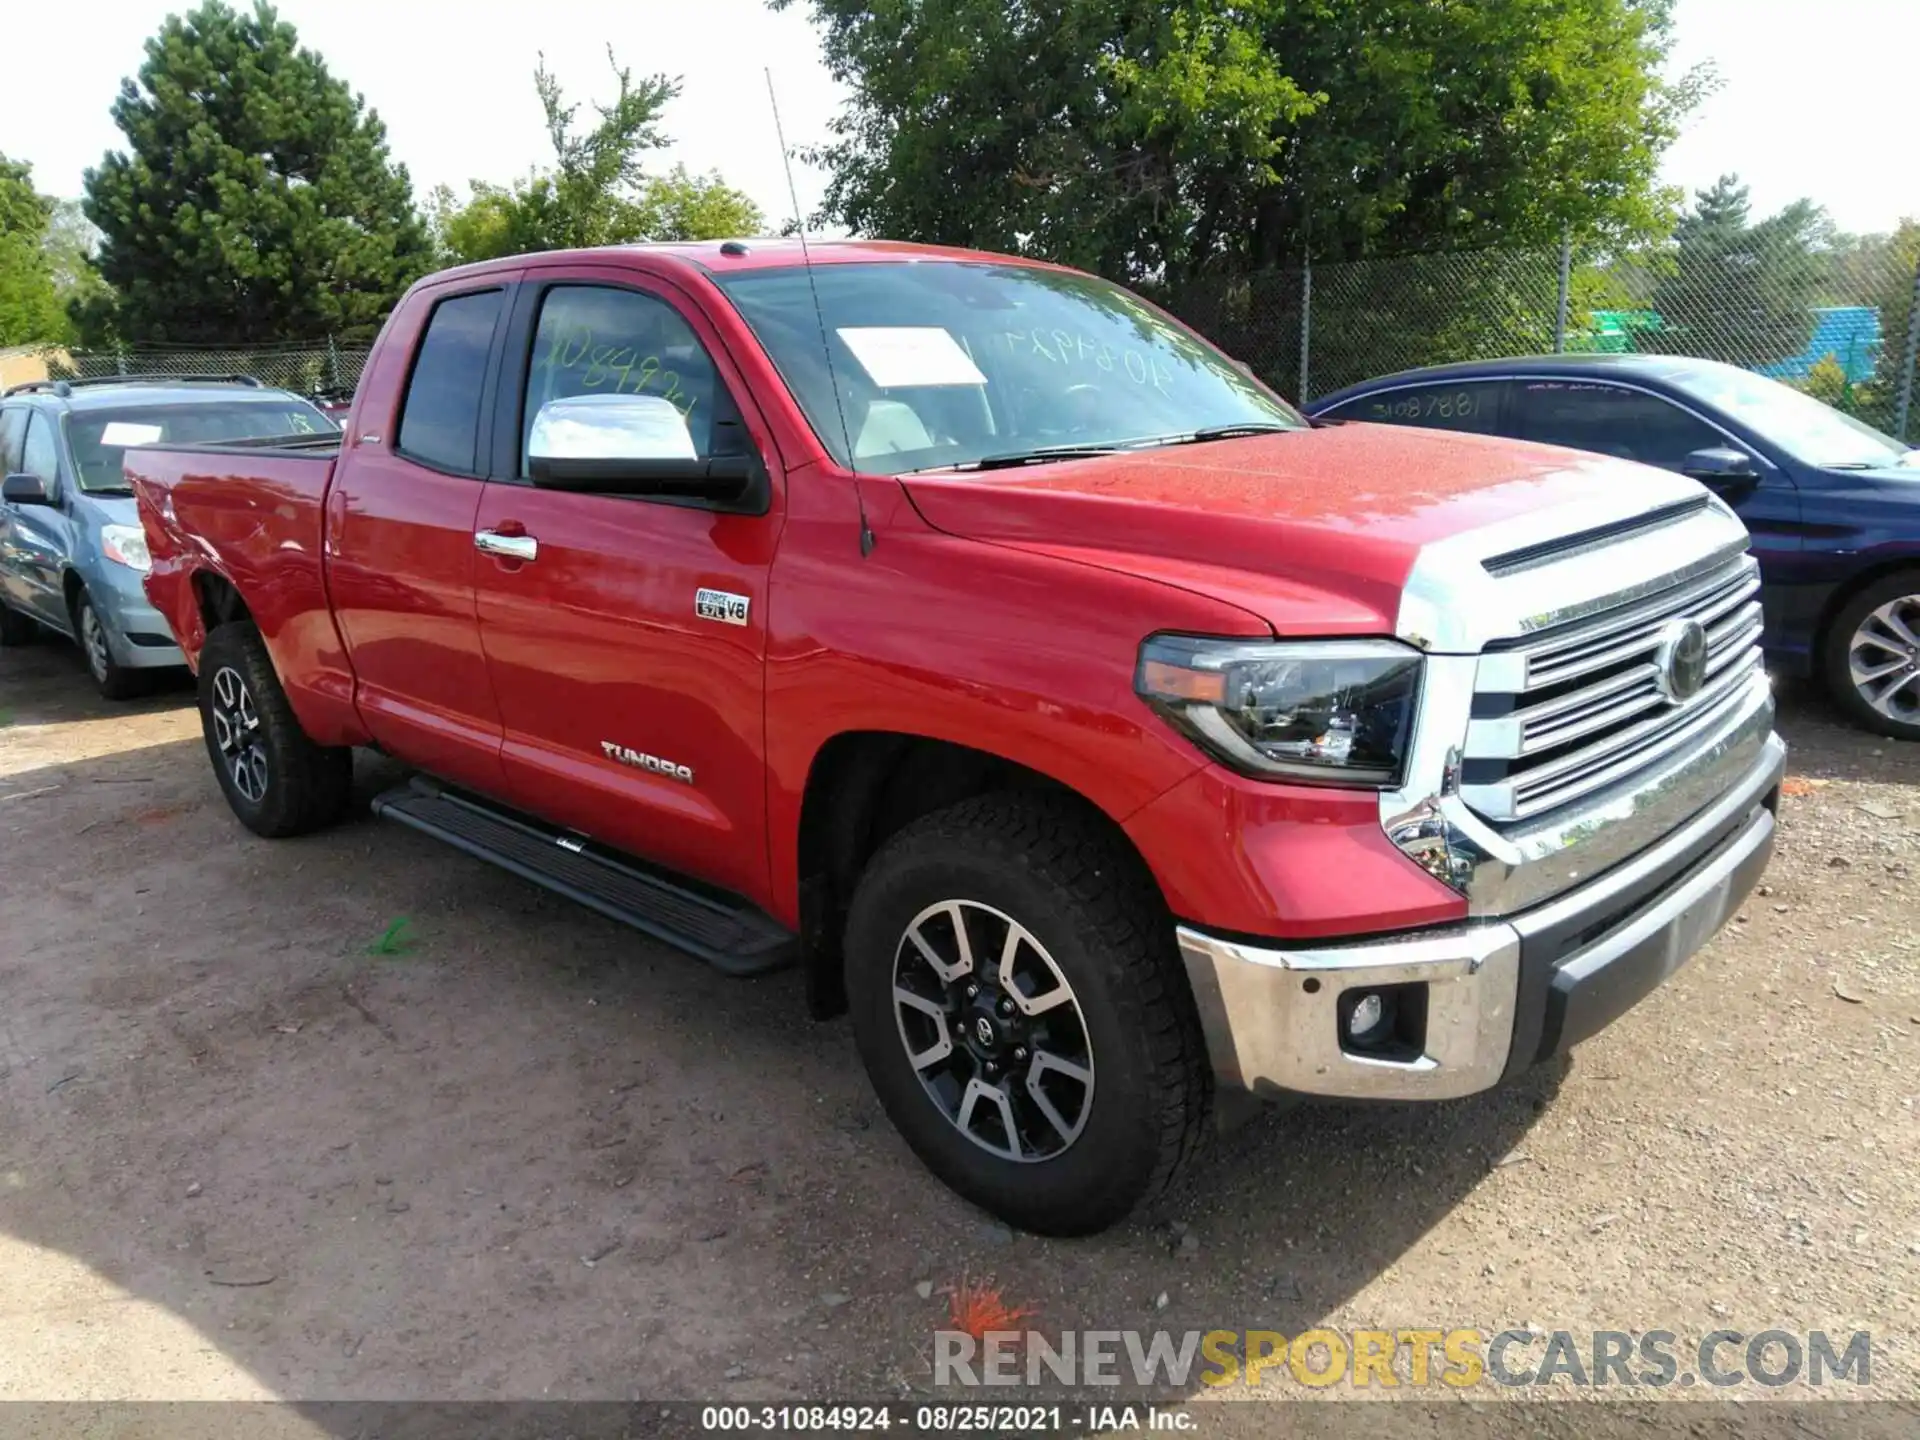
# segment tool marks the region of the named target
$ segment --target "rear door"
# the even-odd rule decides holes
[[[766,428],[698,305],[667,282],[642,279],[629,269],[584,266],[530,273],[517,303],[497,432],[496,479],[486,486],[475,529],[483,536],[513,537],[530,555],[482,554],[475,582],[480,628],[504,722],[503,765],[511,795],[525,808],[599,840],[756,898],[766,892],[764,696],[767,584],[783,511],[784,481]],[[619,393],[660,396],[680,410],[699,458],[754,446],[767,463],[772,483],[761,513],[741,513],[701,502],[544,490],[527,483],[526,442],[535,414],[550,399]]]
[[[358,709],[374,738],[401,759],[491,795],[503,791],[500,763],[501,721],[474,611],[475,521],[483,492],[482,416],[489,413],[497,377],[498,338],[507,317],[512,274],[424,291],[412,300],[379,352],[378,369],[364,380],[366,393],[395,396],[389,407],[363,406],[347,436],[327,505],[327,571],[330,600],[354,667]]]
[[[1502,380],[1467,379],[1405,386],[1363,394],[1320,414],[1318,418],[1434,428],[1485,434],[1500,434],[1509,384]]]

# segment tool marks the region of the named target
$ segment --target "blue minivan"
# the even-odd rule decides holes
[[[122,475],[122,457],[129,446],[337,432],[334,423],[310,402],[247,377],[114,377],[96,380],[42,381],[13,386],[0,397],[0,612],[0,645],[23,645],[45,630],[75,639],[102,694],[116,700],[138,693],[149,671],[185,664],[168,626],[148,602],[141,583],[150,563],[135,503]]]
[[[1748,528],[1763,581],[1764,643],[1776,671],[1819,678],[1860,724],[1889,736],[1920,741],[1920,451],[1776,380],[1712,360],[1650,355],[1557,355],[1453,364],[1390,375],[1330,393],[1307,407],[1316,420],[1385,423],[1508,436],[1632,459],[1695,477],[1724,500]]]

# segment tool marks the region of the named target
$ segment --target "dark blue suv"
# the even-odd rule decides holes
[[[1668,356],[1562,355],[1467,363],[1403,372],[1330,393],[1307,407],[1315,419],[1412,425],[1527,439],[1636,460],[1697,478],[1724,499],[1746,523],[1762,573],[1767,651],[1778,671],[1820,677],[1861,724],[1890,736],[1920,741],[1920,452],[1786,385],[1719,362]]]

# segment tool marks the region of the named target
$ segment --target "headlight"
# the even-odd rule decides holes
[[[1412,732],[1422,665],[1420,653],[1398,643],[1379,640],[1272,642],[1157,636],[1142,644],[1136,679],[1137,693],[1221,762],[1244,774],[1325,784],[1386,788],[1396,783]]]
[[[139,572],[148,572],[151,567],[151,558],[143,530],[138,526],[111,524],[102,527],[101,538],[102,552],[108,559]]]

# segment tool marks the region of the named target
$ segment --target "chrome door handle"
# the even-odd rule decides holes
[[[474,543],[477,550],[495,556],[523,561],[534,561],[538,556],[538,542],[534,537],[523,535],[503,535],[490,530],[475,532]]]

